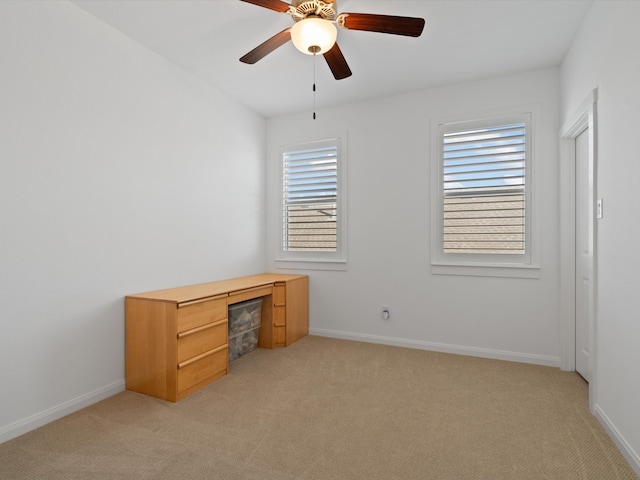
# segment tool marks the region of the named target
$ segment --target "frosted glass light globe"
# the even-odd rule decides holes
[[[290,31],[292,42],[298,50],[308,55],[323,54],[330,50],[336,42],[337,32],[335,25],[330,21],[315,17],[311,17],[299,21],[294,24]]]

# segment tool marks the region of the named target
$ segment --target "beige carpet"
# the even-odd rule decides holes
[[[287,349],[258,350],[232,362],[229,375],[175,404],[129,392],[124,392],[0,446],[0,479],[246,479],[250,480],[373,479],[512,480],[539,479],[582,480],[639,479],[588,410],[587,385],[578,375],[551,368],[317,337],[307,337]]]

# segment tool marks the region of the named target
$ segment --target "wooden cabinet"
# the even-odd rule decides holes
[[[125,362],[126,389],[175,402],[228,373],[228,305],[256,298],[263,298],[261,325],[258,347],[273,348],[288,346],[308,334],[308,277],[303,275],[264,274],[217,282],[169,289],[127,296],[125,300],[126,334]]]
[[[171,299],[158,299],[127,297],[125,301],[126,331],[126,388],[174,402],[226,374],[228,370],[227,353],[227,297],[222,295],[186,302],[178,302]]]

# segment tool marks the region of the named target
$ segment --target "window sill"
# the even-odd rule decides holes
[[[431,263],[431,273],[438,275],[452,275],[471,276],[494,277],[533,279],[540,279],[540,267],[536,265],[520,265],[498,264],[500,265],[482,264],[473,265],[467,264],[459,264]]]
[[[279,258],[275,260],[277,270],[278,269],[290,269],[313,270],[347,271],[347,264],[346,260],[334,260],[312,259],[287,259]]]

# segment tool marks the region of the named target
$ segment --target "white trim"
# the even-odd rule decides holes
[[[540,266],[503,264],[493,265],[476,265],[445,263],[438,264],[432,264],[430,270],[432,274],[447,275],[458,275],[471,276],[494,277],[520,278],[537,279],[541,277]]]
[[[338,261],[319,259],[309,260],[288,258],[286,259],[275,259],[275,268],[280,269],[311,270],[343,271],[347,271],[347,261]]]
[[[309,334],[313,335],[357,341],[417,349],[431,351],[484,358],[556,367],[560,367],[560,358],[555,356],[548,356],[516,352],[439,343],[383,336],[333,330],[310,328]]]
[[[6,426],[0,428],[0,444],[10,440],[84,408],[112,396],[125,390],[125,384],[124,379],[102,387],[90,392],[79,396],[73,399]]]
[[[561,138],[560,145],[560,169],[559,174],[560,192],[560,287],[561,349],[561,369],[567,371],[575,371],[575,297],[576,293],[575,280],[575,238],[575,196],[576,192],[575,177],[576,173],[575,162],[575,137],[567,141]]]
[[[589,131],[589,166],[594,183],[593,187],[594,199],[597,198],[596,153],[596,119],[597,89],[593,89],[576,111],[565,123],[560,133],[560,267],[561,363],[561,369],[571,371],[575,370],[575,228],[575,138],[588,127]],[[597,281],[597,222],[594,217],[593,226],[593,273],[590,296],[589,340],[590,362],[589,402],[592,413],[596,402],[595,386],[597,381],[596,368],[596,307],[595,300]],[[593,210],[595,216],[595,204]]]
[[[603,427],[637,475],[640,476],[640,455],[634,451],[630,444],[625,439],[600,407],[600,406],[596,404],[593,409],[593,413],[596,418]]]

